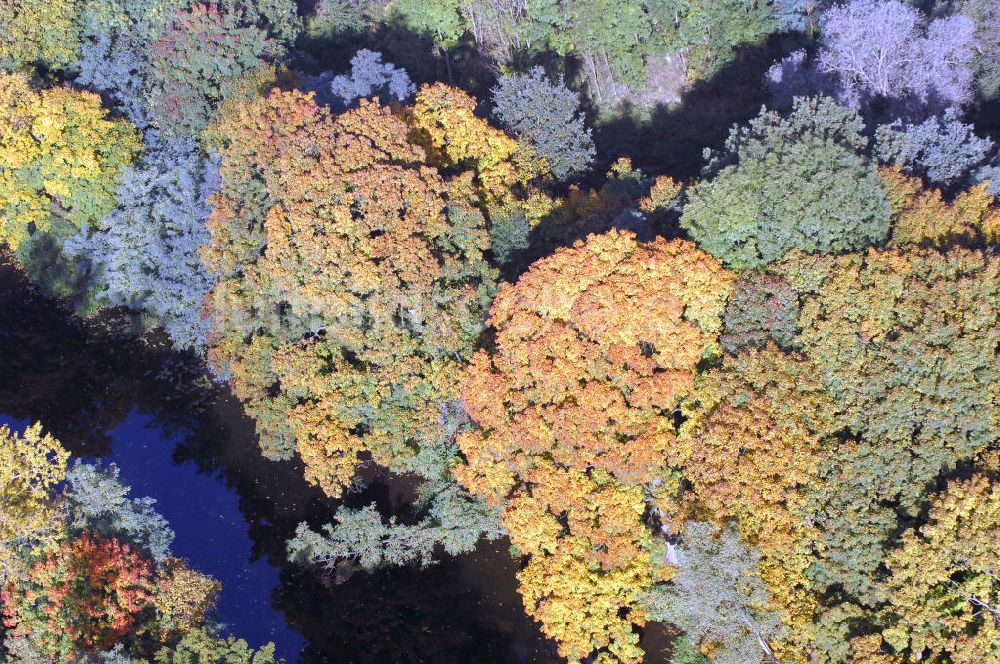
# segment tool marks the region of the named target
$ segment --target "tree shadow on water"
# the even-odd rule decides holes
[[[164,336],[153,334],[137,337],[128,329],[130,318],[112,310],[87,320],[73,316],[66,305],[45,297],[8,255],[0,257],[0,412],[18,419],[40,422],[75,455],[102,456],[109,453],[111,442],[107,432],[124,422],[132,411],[138,409],[149,414],[168,431],[177,430],[196,413],[203,412],[214,397],[211,381],[203,375],[203,366],[191,356],[173,352]]]

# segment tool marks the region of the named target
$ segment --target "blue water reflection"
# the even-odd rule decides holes
[[[200,473],[193,463],[174,463],[172,455],[179,438],[168,434],[148,416],[133,410],[124,422],[106,433],[112,442],[112,453],[98,459],[82,457],[86,461],[117,464],[121,472],[120,479],[133,488],[133,497],[151,496],[157,500],[156,508],[169,522],[176,535],[172,548],[174,554],[189,561],[194,569],[212,576],[222,583],[223,589],[219,597],[217,618],[230,631],[256,648],[270,640],[275,643],[277,654],[290,663],[296,662],[304,643],[302,636],[288,627],[282,614],[271,606],[272,593],[280,586],[279,571],[263,559],[253,559],[253,543],[240,509],[238,496],[217,476]],[[21,431],[29,422],[0,414],[0,423]]]

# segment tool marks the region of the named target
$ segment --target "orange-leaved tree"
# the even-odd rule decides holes
[[[281,458],[296,450],[306,463],[307,478],[335,497],[349,484],[359,463],[368,456],[394,470],[417,473],[433,480],[447,477],[461,370],[483,330],[486,309],[495,289],[496,274],[483,257],[489,246],[486,215],[501,189],[528,184],[517,151],[504,143],[492,154],[492,142],[450,155],[423,141],[416,119],[433,94],[463,100],[463,93],[437,85],[419,92],[414,109],[390,108],[371,101],[334,118],[308,95],[277,90],[236,110],[223,133],[222,187],[209,222],[213,239],[203,258],[220,279],[208,302],[216,330],[210,356],[218,368],[231,374],[235,390],[257,422],[265,455]],[[460,128],[448,116],[440,119],[439,131],[480,138],[498,133],[473,115],[460,115]],[[504,204],[528,204],[529,188],[507,191]],[[515,181],[490,173],[516,173]]]
[[[466,488],[503,508],[503,519],[514,545],[530,558],[519,576],[526,611],[541,622],[543,631],[558,640],[561,653],[576,662],[599,650],[604,661],[638,662],[643,656],[631,627],[647,620],[640,596],[665,572],[643,518],[666,488],[660,479],[667,449],[675,442],[674,410],[693,384],[698,362],[717,355],[722,312],[735,278],[716,259],[682,240],[639,243],[632,233],[614,231],[582,241],[534,264],[514,285],[503,284],[491,310],[490,322],[497,334],[493,352],[479,351],[468,368],[462,392],[463,403],[477,426],[457,439],[467,462],[453,469]]]
[[[139,634],[145,627],[141,622],[143,616],[153,605],[157,582],[152,562],[128,546],[113,538],[107,539],[86,531],[79,537],[65,542],[55,551],[34,563],[26,577],[9,585],[2,593],[4,624],[14,637],[27,637],[38,652],[50,657],[52,661],[69,662],[80,661],[80,651],[107,650],[124,639]]]

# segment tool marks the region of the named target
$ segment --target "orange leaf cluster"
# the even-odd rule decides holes
[[[502,285],[489,317],[496,331],[496,350],[477,354],[467,371],[461,397],[478,428],[460,435],[458,443],[468,462],[453,471],[468,489],[503,508],[503,519],[513,543],[531,558],[519,577],[526,609],[542,623],[543,631],[557,639],[564,655],[578,660],[604,648],[621,662],[642,661],[631,626],[646,620],[637,598],[665,571],[653,565],[653,541],[642,520],[647,509],[645,484],[653,484],[675,439],[673,411],[692,386],[698,362],[716,354],[722,311],[735,279],[718,261],[687,242],[658,239],[643,245],[630,233],[613,231],[576,244],[534,264],[515,285]]]
[[[421,456],[420,447],[445,437],[448,426],[442,407],[458,397],[459,369],[479,335],[495,275],[482,256],[490,245],[470,172],[447,177],[429,164],[423,147],[411,141],[407,115],[369,101],[335,119],[304,93],[277,91],[236,111],[223,154],[223,187],[209,223],[214,241],[203,258],[222,276],[210,302],[217,332],[210,357],[231,372],[236,390],[258,422],[263,446],[279,457],[294,445],[307,466],[306,477],[334,497],[348,484],[364,454],[399,471],[433,475],[435,460]]]
[[[651,187],[649,195],[641,199],[639,206],[644,213],[651,215],[668,208],[677,200],[683,189],[683,185],[672,178],[667,176],[659,176],[655,180]]]
[[[523,477],[537,455],[548,454],[557,464],[578,469],[601,468],[620,480],[635,484],[651,481],[653,469],[659,467],[672,436],[672,411],[693,383],[696,365],[704,356],[716,354],[721,312],[734,280],[718,261],[686,242],[662,240],[641,244],[629,233],[613,231],[560,251],[536,264],[513,286],[503,284],[491,311],[490,322],[497,330],[496,351],[491,355],[481,352],[473,359],[463,390],[463,403],[481,430],[464,438],[471,459],[480,459],[480,448],[499,451],[506,464]]]

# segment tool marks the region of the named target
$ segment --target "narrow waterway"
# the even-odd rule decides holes
[[[121,332],[121,319],[81,323],[48,300],[36,296],[18,272],[0,264],[0,421],[17,428],[38,420],[77,457],[119,466],[122,480],[133,487],[133,496],[152,496],[176,533],[172,551],[223,583],[216,619],[255,647],[274,640],[279,655],[291,663],[540,663],[559,662],[554,647],[524,614],[516,588],[516,562],[509,557],[506,542],[486,545],[467,557],[447,558],[429,569],[392,569],[373,574],[357,573],[340,584],[286,563],[285,543],[300,522],[307,521],[317,527],[330,520],[337,505],[304,482],[299,462],[269,462],[258,454],[252,425],[229,393],[206,378],[196,361],[171,353],[158,340],[137,339]],[[375,500],[384,514],[404,514],[406,483],[378,477],[364,493],[347,499],[359,505]]]

